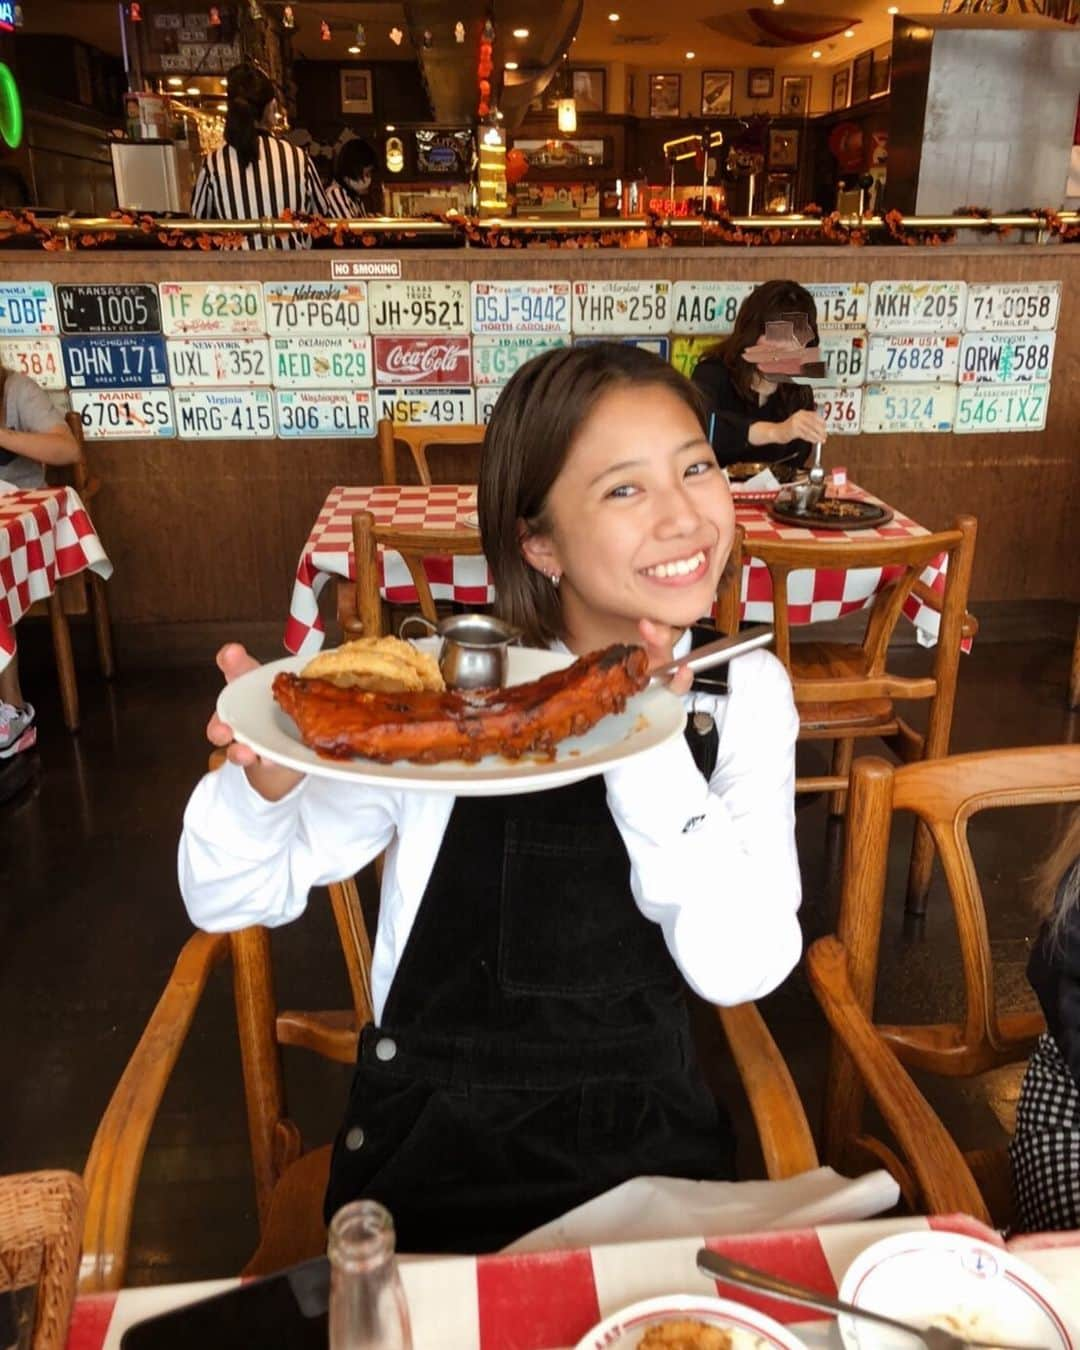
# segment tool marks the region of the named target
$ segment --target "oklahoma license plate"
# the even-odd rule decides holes
[[[819,388],[815,390],[815,409],[825,422],[829,435],[840,435],[857,434],[861,428],[863,389],[857,386],[850,388]]]
[[[375,393],[379,419],[387,418],[398,424],[417,425],[448,425],[475,424],[476,416],[474,390],[470,388],[379,388]]]
[[[173,387],[211,387],[221,385],[251,386],[268,384],[270,380],[269,344],[266,338],[235,337],[169,340],[167,344]]]
[[[575,333],[613,335],[666,334],[670,328],[671,305],[671,282],[656,280],[611,280],[573,282],[573,328]]]
[[[867,283],[807,283],[806,288],[815,299],[819,330],[852,328],[865,329],[867,324],[869,289]]]
[[[1009,384],[979,384],[961,387],[958,392],[954,431],[959,434],[1040,431],[1045,428],[1050,386],[1048,382]]]
[[[71,391],[72,409],[80,415],[85,437],[89,439],[173,438],[176,434],[171,396],[167,389],[94,389]]]
[[[134,388],[169,384],[165,339],[155,334],[128,335],[64,337],[62,344],[69,385],[73,388]]]
[[[1055,341],[1054,332],[1037,331],[1030,333],[968,333],[962,338],[960,362],[960,383],[1012,383],[1049,380],[1051,372]]]
[[[0,337],[55,335],[58,331],[58,321],[52,284],[45,282],[21,283],[23,282],[0,283]]]
[[[955,383],[957,379],[960,349],[960,336],[955,334],[921,334],[876,333],[870,335],[869,340],[866,377],[868,381],[916,382],[939,381]]]
[[[257,282],[160,282],[159,286],[163,332],[168,336],[261,336],[265,331],[261,284]]]
[[[1061,284],[1058,280],[1045,282],[969,284],[965,327],[969,330],[982,331],[1021,329],[1028,331],[1048,331],[1056,328],[1060,304]]]
[[[503,386],[486,385],[476,389],[475,393],[476,409],[476,420],[478,424],[486,426],[490,420],[495,405],[502,391]]]
[[[825,331],[820,334],[820,344],[817,350],[826,366],[826,377],[805,379],[805,382],[816,388],[844,387],[861,386],[866,380],[867,337],[864,331],[853,330],[849,331]],[[799,383],[804,382],[804,377],[798,376]]]
[[[80,334],[160,332],[161,326],[159,298],[156,285],[144,283],[79,284],[63,284],[56,286],[56,298],[61,329],[66,334]]]
[[[351,334],[366,334],[369,328],[367,290],[366,281],[343,281],[265,282],[262,287],[269,334],[314,333],[336,335],[345,332]]]
[[[0,341],[0,367],[29,376],[45,390],[59,390],[66,387],[66,382],[60,340],[53,338],[24,338]]]
[[[477,335],[472,340],[473,379],[477,386],[495,385],[502,386],[523,365],[540,353],[554,347],[567,345],[569,339],[562,335],[522,334],[513,333],[501,335]]]
[[[178,437],[186,439],[241,439],[270,437],[274,436],[273,395],[269,389],[180,389],[173,393]]]
[[[313,437],[372,437],[375,431],[374,411],[371,390],[275,390],[278,436],[284,438]]]
[[[867,326],[871,332],[893,331],[906,333],[919,332],[941,333],[947,331],[959,332],[963,327],[966,309],[967,287],[964,281],[875,281],[871,283]]]
[[[675,334],[704,334],[727,335],[733,330],[735,318],[742,303],[755,287],[751,282],[724,282],[680,281],[674,283],[670,329]]]
[[[287,338],[270,338],[271,377],[273,384],[280,388],[350,388],[372,385],[371,337],[322,336],[311,334]]]
[[[940,384],[884,385],[866,385],[863,395],[861,432],[866,433],[920,432],[948,432],[952,430],[956,406],[956,385]]]
[[[469,283],[464,281],[373,281],[368,284],[370,326],[373,333],[467,334],[470,330],[470,306]]]
[[[472,331],[477,334],[518,332],[535,333],[569,333],[571,325],[570,281],[535,281],[501,282],[479,281],[471,283],[472,311]]]

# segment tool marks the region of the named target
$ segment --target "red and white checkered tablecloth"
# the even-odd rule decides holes
[[[704,1239],[687,1237],[565,1251],[480,1257],[404,1258],[401,1263],[416,1350],[559,1350],[573,1346],[600,1320],[638,1300],[673,1293],[715,1293],[747,1303],[789,1326],[810,1347],[820,1350],[841,1346],[834,1321],[826,1315],[717,1285],[696,1272],[695,1256]],[[707,1239],[708,1246],[726,1255],[835,1295],[849,1266],[866,1247],[895,1233],[932,1228],[964,1233],[1001,1246],[998,1234],[963,1215],[837,1224],[813,1229]],[[122,1332],[136,1321],[235,1286],[237,1280],[128,1290],[77,1301],[66,1350],[118,1350]],[[1017,1254],[1041,1272],[1057,1291],[1060,1311],[1080,1325],[1080,1232],[1023,1239]]]
[[[356,511],[371,510],[377,522],[401,528],[463,529],[475,524],[475,486],[439,485],[428,487],[412,486],[336,487],[330,492],[300,556],[283,643],[288,651],[309,656],[321,648],[325,633],[318,607],[318,596],[329,577],[355,578],[351,518]],[[789,606],[792,625],[834,619],[867,607],[880,588],[899,573],[901,568],[797,571],[789,577]],[[902,539],[929,533],[895,508],[893,520],[880,528],[852,532],[815,530],[776,523],[762,502],[741,502],[736,494],[736,516],[750,538],[843,540]],[[434,599],[469,604],[490,604],[494,598],[487,565],[482,556],[427,559],[425,566]],[[742,577],[742,617],[747,621],[772,622],[772,581],[764,564],[751,559]],[[387,600],[400,604],[416,603],[416,592],[399,554],[380,555],[382,593]],[[910,596],[904,610],[925,646],[936,642],[939,615]],[[944,554],[925,569],[921,580],[941,594],[948,560]],[[877,500],[849,484],[848,496]]]
[[[89,568],[107,580],[113,570],[82,501],[73,488],[65,487],[0,493],[0,670],[10,662],[17,648],[13,628],[34,603],[51,595],[59,581]]]

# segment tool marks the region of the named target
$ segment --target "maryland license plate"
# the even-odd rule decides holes
[[[185,439],[244,439],[274,437],[273,393],[268,389],[179,389],[173,394],[178,437]]]
[[[961,387],[958,391],[954,431],[959,434],[994,433],[1040,431],[1045,428],[1050,388],[1049,382],[1010,384],[979,384]]]
[[[857,434],[861,428],[863,391],[862,387],[857,386],[852,388],[826,387],[815,389],[815,409],[825,422],[829,435],[848,435]]]
[[[671,305],[671,282],[656,280],[610,280],[573,282],[573,328],[575,333],[609,335],[667,334],[670,327]]]
[[[476,335],[472,341],[473,382],[478,386],[496,385],[500,387],[523,365],[537,355],[552,348],[567,345],[569,338],[562,335],[524,334],[513,333],[498,335]]]
[[[94,389],[71,391],[72,409],[80,415],[85,438],[92,439],[174,438],[176,434],[171,395],[167,389]]]
[[[0,338],[22,336],[55,335],[58,331],[58,320],[52,284],[47,282],[16,282],[6,283],[0,282]]]
[[[373,281],[368,284],[370,326],[372,333],[420,334],[467,334],[470,330],[470,306],[469,283],[464,281]]]
[[[472,331],[477,334],[521,332],[530,333],[569,333],[571,326],[570,281],[534,281],[500,282],[478,281],[471,283],[472,317]]]
[[[284,438],[317,437],[372,437],[375,431],[373,398],[371,390],[322,390],[275,390],[278,436]]]
[[[808,283],[806,288],[814,298],[817,312],[818,331],[826,329],[865,329],[867,325],[869,290],[867,283]]]
[[[27,375],[47,391],[61,390],[67,387],[60,341],[55,338],[28,338],[0,341],[0,366],[7,370]]]
[[[271,375],[273,384],[280,388],[350,388],[373,385],[371,339],[367,336],[323,336],[311,334],[285,338],[270,338]]]
[[[159,287],[163,331],[168,336],[178,337],[221,336],[260,336],[266,331],[261,284],[257,282],[160,282]]]
[[[863,395],[861,432],[866,433],[924,432],[948,432],[952,430],[955,413],[957,390],[955,385],[941,384],[883,385],[866,385]]]
[[[247,386],[266,385],[270,382],[269,344],[266,338],[235,337],[231,338],[206,338],[169,340],[167,346],[173,387],[210,387],[221,385]]]
[[[475,396],[473,388],[379,388],[375,393],[379,419],[386,418],[398,424],[417,425],[451,425],[476,424]]]
[[[964,281],[875,281],[871,283],[867,326],[871,333],[889,331],[905,333],[921,332],[940,333],[944,331],[960,332],[964,324],[968,288]]]
[[[369,330],[367,284],[364,280],[319,282],[265,282],[262,287],[269,334],[365,334]]]
[[[742,303],[755,287],[749,282],[724,282],[680,281],[674,283],[670,329],[674,334],[700,334],[727,335],[733,330],[735,318]]]
[[[1057,324],[1062,284],[1058,281],[1042,282],[969,284],[965,329],[982,332],[999,330],[1022,329],[1028,332],[1054,330]]]
[[[876,333],[869,336],[866,380],[873,382],[880,381],[899,382],[956,382],[959,367],[960,337],[955,334],[920,334]]]
[[[1015,383],[1046,380],[1050,378],[1055,342],[1054,332],[1036,331],[1029,333],[967,333],[962,339],[960,361],[960,383]]]

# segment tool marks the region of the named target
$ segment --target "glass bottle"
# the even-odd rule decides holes
[[[357,1200],[342,1207],[332,1218],[329,1231],[328,1253],[330,1264],[329,1328],[329,1350],[412,1350],[409,1313],[395,1258],[395,1231],[390,1213],[374,1200]]]

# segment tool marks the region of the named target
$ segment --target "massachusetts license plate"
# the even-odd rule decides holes
[[[804,381],[816,388],[845,387],[860,386],[866,381],[867,337],[864,331],[833,331],[821,332],[818,351],[826,366],[826,377],[808,379]],[[804,382],[800,375],[799,382]]]
[[[149,386],[163,386],[169,383],[165,340],[159,334],[66,337],[61,340],[69,385],[73,388],[137,388]]]
[[[964,281],[873,281],[870,287],[868,326],[871,333],[888,331],[909,333],[916,332],[940,333],[946,331],[958,332],[963,328],[967,298],[967,287]]]
[[[167,389],[94,389],[85,391],[73,390],[71,394],[72,409],[80,415],[86,439],[174,438],[176,434],[171,396]]]
[[[472,313],[472,331],[477,334],[520,332],[531,333],[569,333],[571,325],[570,281],[535,281],[501,282],[478,281],[471,283]]]
[[[1044,381],[1050,378],[1055,342],[1054,332],[1036,331],[1029,333],[966,333],[962,339],[960,362],[960,383],[1015,383],[1031,381]]]
[[[986,332],[998,330],[1021,329],[1028,331],[1049,331],[1056,328],[1060,304],[1061,284],[1058,280],[1045,282],[969,284],[965,327],[969,330]]]
[[[886,385],[872,384],[865,387],[863,394],[861,432],[866,433],[920,432],[948,432],[952,430],[956,406],[957,389],[955,385],[939,384]]]
[[[707,336],[681,337],[677,336],[673,338],[670,362],[681,373],[689,379],[692,375],[694,370],[704,354],[717,346],[717,338],[713,335]]]
[[[373,333],[467,334],[470,330],[470,306],[469,283],[464,281],[371,281],[368,286],[370,326]]]
[[[477,335],[472,340],[473,379],[477,386],[502,385],[524,364],[540,353],[553,347],[567,345],[568,338],[561,335],[535,335],[514,333],[502,335]]]
[[[656,280],[610,280],[573,282],[573,328],[575,333],[613,335],[666,334],[670,328],[671,308],[671,282]]]
[[[502,392],[503,386],[486,385],[476,389],[475,393],[476,405],[476,420],[478,424],[486,426],[490,420],[495,405],[499,396]]]
[[[913,382],[956,382],[959,367],[960,337],[955,334],[912,334],[883,333],[870,335],[869,342],[866,377],[868,381]]]
[[[475,424],[476,416],[474,390],[470,388],[379,388],[375,393],[379,419],[387,418],[398,424],[419,425],[448,425]]]
[[[815,299],[819,331],[825,329],[866,328],[868,310],[869,288],[866,282],[835,283],[808,283],[806,288]]]
[[[237,282],[224,283],[202,282],[163,282],[159,284],[163,332],[169,336],[256,336],[265,333],[265,321],[260,282]]]
[[[128,284],[61,284],[56,287],[56,299],[61,329],[65,334],[83,334],[161,332],[161,322],[158,290],[153,284],[132,283]]]
[[[181,389],[173,393],[178,437],[185,439],[241,439],[274,437],[273,394],[269,389]]]
[[[0,367],[29,376],[45,390],[59,390],[67,387],[60,342],[57,338],[23,338],[0,341]]]
[[[271,375],[273,384],[280,388],[352,388],[371,385],[373,381],[371,338],[367,336],[323,336],[312,334],[285,338],[270,338]]]
[[[320,437],[372,437],[375,432],[372,390],[325,390],[275,390],[278,432],[281,438]]]
[[[343,281],[265,282],[262,287],[269,334],[315,333],[335,335],[340,333],[363,334],[369,330],[367,282],[358,281]]]
[[[588,345],[606,341],[635,346],[651,352],[667,362],[669,358],[670,342],[669,337],[645,336],[617,336],[597,335],[576,337],[573,345]]]
[[[704,334],[725,335],[732,332],[735,318],[742,303],[754,288],[751,282],[726,282],[680,281],[674,283],[670,329],[675,334]]]
[[[270,383],[270,363],[267,339],[248,337],[172,339],[167,343],[172,386],[191,388],[225,385],[245,386],[266,385]]]
[[[829,435],[842,435],[857,434],[861,428],[863,388],[856,386],[851,388],[825,387],[815,389],[815,409],[825,422]]]
[[[58,321],[52,284],[47,282],[0,282],[0,337],[56,335],[58,329]]]
[[[440,337],[400,336],[374,336],[375,383],[391,387],[403,385],[431,386],[435,385],[460,386],[472,383],[471,340],[468,336],[449,335]]]
[[[1045,428],[1050,386],[1048,382],[1009,384],[978,384],[961,387],[958,392],[954,431],[959,434],[1041,431]]]

